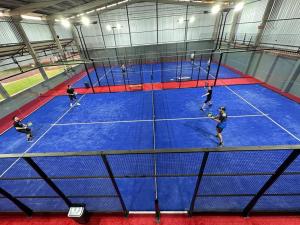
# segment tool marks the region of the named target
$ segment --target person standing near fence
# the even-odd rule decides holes
[[[121,66],[121,69],[123,76],[126,72],[126,67],[123,63]]]
[[[195,54],[193,53],[191,53],[190,58],[192,64],[194,64],[195,56]]]
[[[73,88],[69,85],[68,84],[67,93],[68,94],[70,101],[70,107],[75,106],[79,106],[80,104],[81,103],[77,102],[77,96],[76,96],[77,94],[74,89],[75,88]]]

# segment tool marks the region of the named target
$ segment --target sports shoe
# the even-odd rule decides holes
[[[70,107],[74,106],[72,105],[74,104],[70,103]]]
[[[76,106],[79,106],[81,104],[78,102],[77,101]]]
[[[202,108],[199,109],[204,112],[204,109]]]
[[[223,142],[220,142],[218,145],[218,147],[223,147],[224,146]]]

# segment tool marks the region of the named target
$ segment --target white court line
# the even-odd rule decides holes
[[[300,142],[300,138],[299,138],[285,128],[274,120],[267,114],[266,114],[244,98],[229,87],[226,84],[225,86],[226,88],[234,94],[245,102],[257,111],[263,115],[271,121],[276,125],[287,133],[295,139]],[[206,72],[208,71],[202,68],[200,69],[204,70]],[[211,77],[216,78],[211,74],[208,75],[213,76]]]
[[[105,124],[124,123],[130,123],[149,122],[153,122],[152,118],[151,120],[129,120],[111,121],[105,121],[87,122],[81,122],[75,123],[77,122],[71,123],[61,123],[51,124],[54,126],[60,126],[79,125],[86,125],[101,124]],[[155,119],[155,122],[166,121],[174,121],[191,120],[210,119],[209,117],[193,117],[189,118],[173,118],[159,119]],[[238,118],[255,117],[261,117],[266,115],[254,114],[252,115],[245,115],[229,116],[227,117],[234,118]]]
[[[73,107],[70,107],[66,112],[62,114],[62,116],[57,119],[54,124],[51,124],[49,128],[32,144],[26,151],[22,153],[21,157],[20,157],[17,159],[4,171],[2,173],[0,176],[0,178],[2,177],[15,165],[24,155],[25,154],[33,148],[39,141],[40,140],[55,126],[55,124],[59,122]],[[79,98],[77,102],[78,102],[85,96],[86,96],[87,93],[84,94]]]

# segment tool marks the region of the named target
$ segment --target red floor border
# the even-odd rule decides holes
[[[186,215],[162,215],[160,224],[163,225],[300,225],[300,216],[256,216],[245,218],[238,216],[222,216],[224,215],[216,216],[197,216],[189,217]],[[4,215],[0,216],[0,225],[71,225],[77,225],[78,223],[69,218],[65,215],[52,215],[44,216],[40,215],[29,218],[24,216],[19,215],[15,216]],[[157,225],[153,215],[131,215],[127,218],[122,216],[106,215],[92,215],[87,225]]]

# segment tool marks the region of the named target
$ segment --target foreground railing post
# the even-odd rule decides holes
[[[208,159],[209,153],[210,152],[204,152],[203,158],[201,164],[198,175],[197,181],[196,183],[194,192],[190,206],[189,212],[188,212],[190,216],[192,216],[194,209],[195,203],[197,196],[197,194],[199,190],[200,185],[203,175],[206,164]]]
[[[244,209],[243,211],[243,215],[244,217],[248,217],[250,213],[250,212],[254,207],[258,201],[263,195],[274,183],[282,174],[291,164],[299,155],[300,153],[300,151],[294,150],[293,151],[286,159],[278,168],[275,172],[267,181],[263,186],[251,200],[248,204]]]
[[[65,195],[55,184],[44,172],[30,157],[25,157],[24,160],[37,172],[40,176],[52,189],[55,192],[59,195],[69,208],[70,207],[72,206],[72,203]]]
[[[115,190],[117,194],[121,204],[125,217],[129,216],[128,215],[128,211],[122,197],[117,184],[116,182],[112,171],[106,156],[105,154],[102,154],[100,155],[102,159],[108,173]]]
[[[28,216],[31,216],[33,213],[32,209],[31,209],[16,198],[11,195],[11,194],[4,190],[5,189],[0,188],[0,194],[7,198],[8,199],[12,202]]]
[[[214,85],[215,87],[218,79],[218,77],[219,73],[222,60],[223,54],[222,52],[220,55],[220,56],[217,69],[214,83]]]

